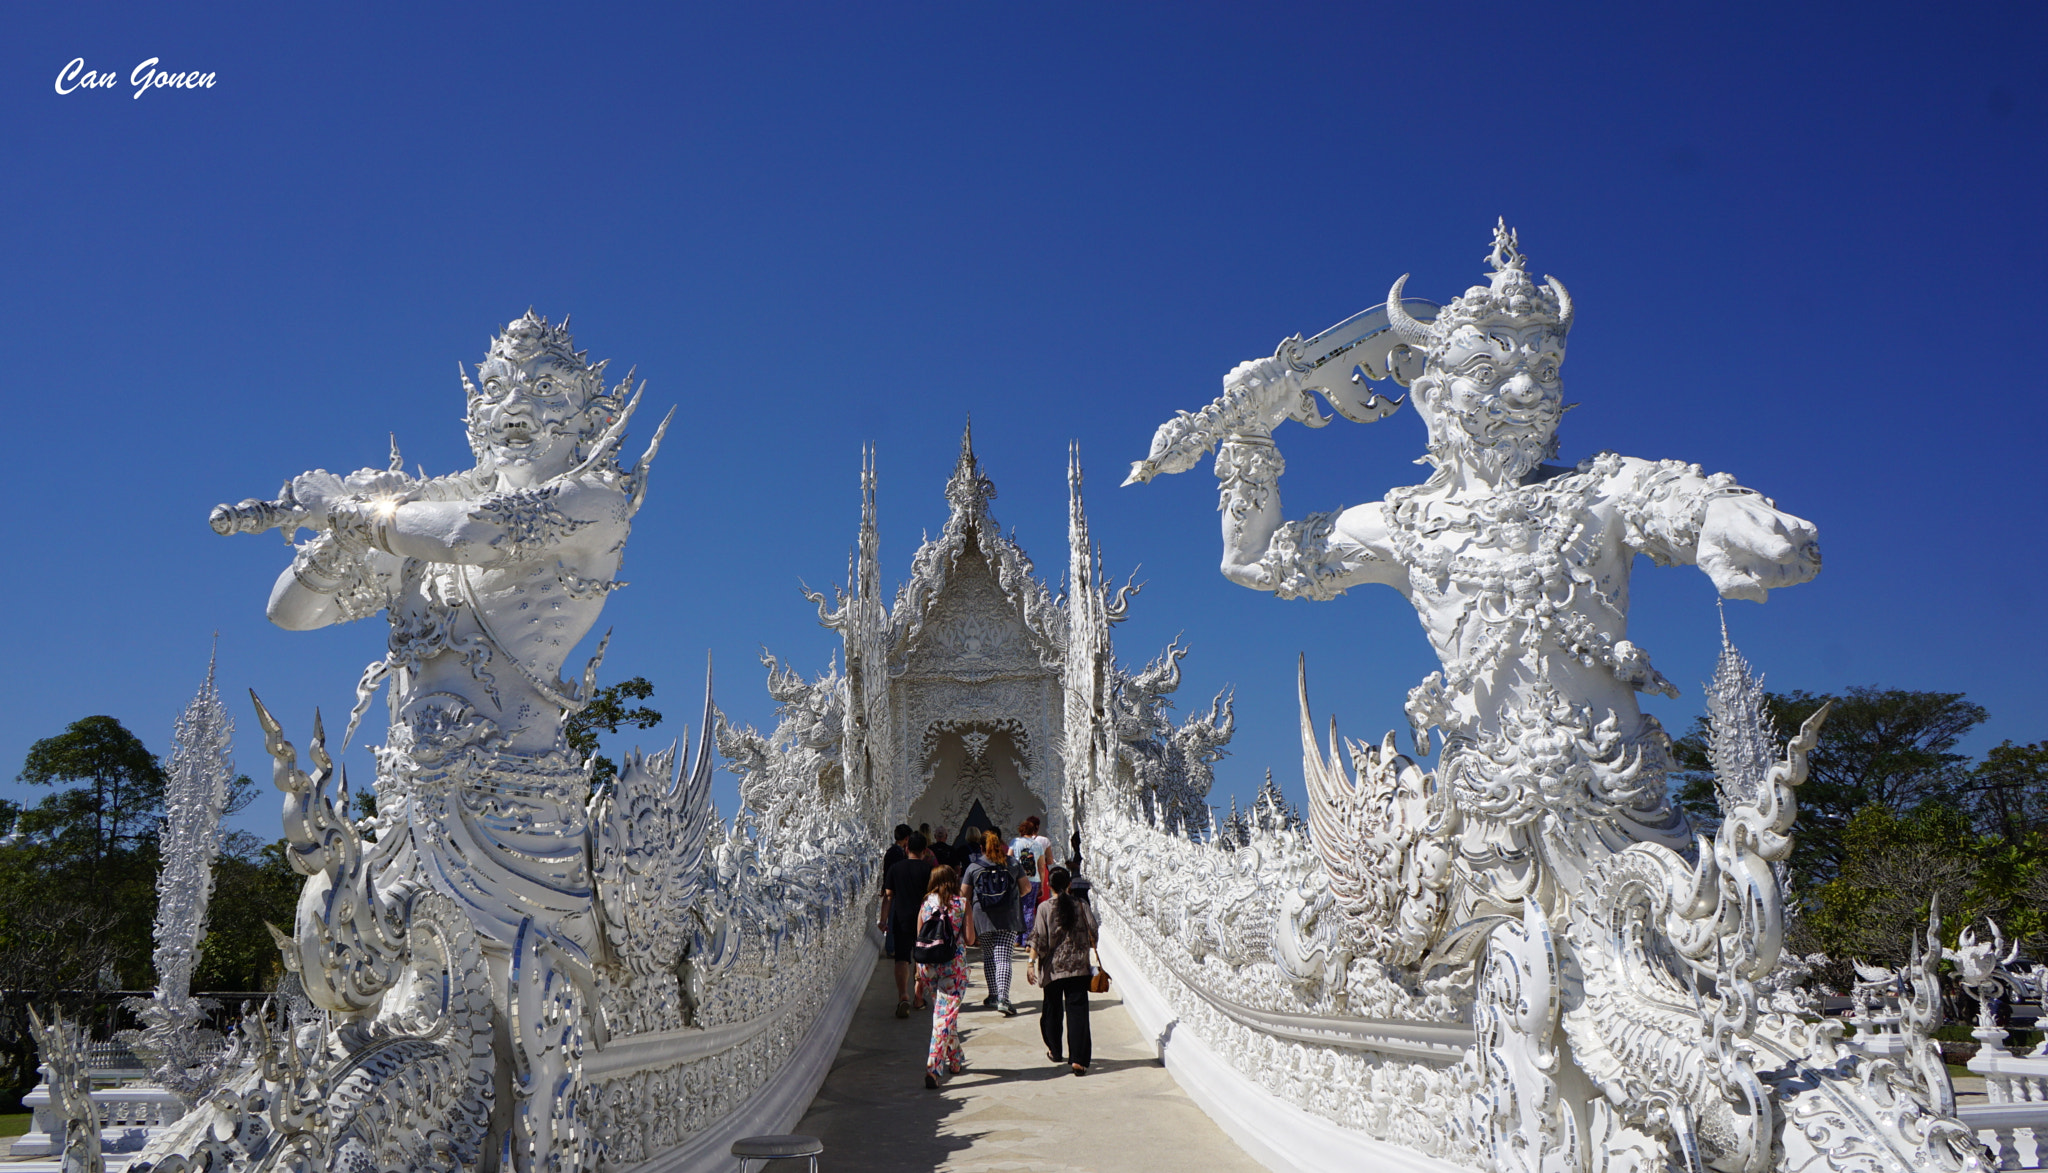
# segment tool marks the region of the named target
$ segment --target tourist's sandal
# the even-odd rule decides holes
[[[1070,1064],[1072,1072],[1075,1076],[1086,1076],[1088,1068],[1079,1064]]]
[[[940,1086],[937,1078],[932,1072],[926,1071],[924,1082],[927,1089],[936,1090]]]
[[[911,1005],[908,1000],[899,1000],[895,1010],[895,1017],[902,1019],[907,1019],[910,1013]]]

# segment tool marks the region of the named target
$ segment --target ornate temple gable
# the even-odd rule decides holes
[[[948,585],[935,599],[922,626],[907,649],[898,676],[936,676],[966,682],[1013,676],[1047,676],[1053,672],[1042,663],[1040,647],[1010,599],[1002,590],[993,569],[975,547],[962,551]]]
[[[909,669],[914,651],[986,654],[988,639],[999,638],[1006,621],[1014,621],[1023,642],[1013,650],[1034,660],[1037,670],[1057,672],[1062,668],[1066,631],[1065,617],[1044,585],[1036,577],[1032,561],[1013,540],[1004,535],[987,507],[996,494],[995,485],[982,471],[971,447],[971,425],[963,433],[960,456],[945,491],[951,511],[940,536],[925,541],[913,559],[911,578],[899,590],[890,614],[888,658],[892,674]]]

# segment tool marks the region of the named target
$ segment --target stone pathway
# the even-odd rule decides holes
[[[1262,1169],[1183,1093],[1127,1016],[1115,992],[1091,997],[1094,1062],[1085,1078],[1047,1062],[1039,1035],[1038,991],[1022,982],[1022,963],[1016,965],[1012,993],[1020,1013],[1010,1020],[978,1004],[984,996],[978,950],[969,954],[973,981],[961,1018],[968,1071],[932,1092],[923,1087],[923,1064],[930,1037],[929,1011],[898,1021],[891,963],[880,960],[826,1081],[796,1131],[820,1137],[826,1145],[820,1168],[831,1173],[873,1173],[930,1170],[952,1173],[1184,1173],[1259,1173]],[[775,1162],[771,1170],[803,1169],[801,1162]]]

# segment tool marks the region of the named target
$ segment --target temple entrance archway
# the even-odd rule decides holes
[[[993,828],[1008,839],[1022,820],[1031,816],[1046,817],[1045,802],[1032,790],[1030,746],[1024,726],[1013,719],[932,721],[922,740],[923,789],[911,805],[906,821],[914,826],[923,823],[946,830],[954,843],[972,823]]]

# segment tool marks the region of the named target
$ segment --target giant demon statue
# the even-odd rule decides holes
[[[579,1055],[626,1023],[645,974],[665,975],[666,1004],[676,1002],[674,969],[701,885],[709,771],[703,752],[684,794],[666,785],[668,755],[628,756],[617,785],[593,802],[586,763],[565,741],[565,718],[588,703],[602,645],[576,686],[560,678],[565,656],[593,626],[609,594],[662,430],[630,470],[616,456],[635,403],[630,378],[610,390],[565,329],[529,312],[494,339],[473,381],[464,373],[473,469],[437,478],[404,474],[394,445],[390,469],[298,475],[278,498],[214,510],[217,532],[313,529],[270,594],[268,616],[282,627],[300,631],[386,612],[389,652],[360,678],[351,733],[381,684],[389,683],[390,736],[378,749],[377,816],[359,826],[325,786],[333,766],[316,725],[308,775],[271,714],[258,708],[280,788],[293,865],[308,877],[292,936],[278,935],[287,964],[328,1019],[325,1027],[263,1035],[264,1060],[225,1098],[171,1130],[146,1154],[161,1173],[197,1156],[223,1170],[281,1145],[321,1168],[578,1169],[595,1159]],[[279,1104],[325,1103],[309,1115]]]
[[[1370,311],[1307,343],[1291,338],[1275,357],[1241,363],[1225,377],[1225,396],[1203,412],[1164,424],[1132,479],[1188,468],[1213,443],[1221,494],[1224,574],[1237,583],[1288,598],[1329,599],[1358,584],[1387,584],[1408,597],[1444,667],[1412,691],[1406,709],[1423,753],[1433,728],[1445,741],[1437,784],[1451,799],[1433,835],[1450,853],[1447,891],[1405,911],[1410,951],[1436,943],[1443,928],[1518,914],[1526,897],[1560,916],[1588,865],[1640,839],[1688,849],[1688,826],[1666,799],[1667,735],[1639,709],[1634,692],[1677,693],[1627,637],[1627,582],[1634,555],[1701,566],[1725,596],[1762,600],[1770,589],[1808,581],[1820,567],[1815,528],[1723,475],[1675,461],[1652,462],[1603,452],[1572,469],[1542,463],[1556,454],[1564,403],[1561,369],[1574,306],[1561,282],[1533,282],[1513,231],[1496,230],[1489,279],[1441,309],[1401,295],[1406,276],[1394,284],[1384,311]],[[1353,370],[1406,383],[1428,430],[1429,479],[1366,505],[1283,522],[1277,481],[1285,466],[1271,434],[1284,421],[1324,424],[1309,390],[1320,391],[1350,419],[1376,420],[1399,405],[1358,390]]]
[[[307,630],[387,611],[390,623],[389,653],[362,677],[351,733],[381,682],[390,682],[391,736],[379,753],[379,820],[391,829],[377,843],[395,873],[414,872],[468,910],[487,939],[508,948],[524,918],[544,909],[547,929],[586,966],[598,949],[584,831],[588,786],[584,764],[563,739],[564,718],[588,698],[558,676],[568,651],[592,628],[611,590],[654,448],[629,472],[616,463],[616,451],[632,406],[625,402],[631,379],[606,392],[603,363],[588,365],[565,328],[528,313],[494,339],[474,381],[463,374],[473,470],[418,480],[396,467],[338,476],[320,469],[294,478],[286,495],[290,525],[315,529],[270,593],[268,617],[287,630]]]
[[[1163,425],[1131,479],[1188,469],[1213,447],[1220,489],[1226,576],[1287,598],[1328,599],[1356,584],[1385,583],[1409,597],[1443,666],[1411,692],[1406,712],[1425,754],[1434,730],[1444,742],[1439,768],[1428,773],[1383,744],[1318,747],[1302,685],[1302,737],[1313,846],[1360,952],[1402,983],[1469,998],[1468,1117],[1430,1145],[1486,1158],[1502,1173],[1980,1170],[1989,1167],[1939,1079],[1859,1062],[1842,1050],[1837,1026],[1766,1009],[1759,992],[1783,953],[1784,895],[1772,867],[1789,855],[1796,798],[1825,710],[1806,721],[1775,764],[1751,683],[1711,689],[1723,825],[1697,842],[1666,796],[1669,740],[1633,694],[1676,692],[1627,637],[1628,576],[1634,555],[1701,566],[1724,596],[1753,599],[1812,578],[1820,564],[1814,528],[1720,473],[1603,453],[1571,469],[1550,466],[1564,404],[1560,372],[1574,307],[1561,283],[1532,281],[1514,232],[1496,229],[1489,280],[1443,307],[1404,298],[1397,280],[1386,304],[1230,372],[1216,403]],[[1273,428],[1287,420],[1323,425],[1312,390],[1347,418],[1369,423],[1399,407],[1364,386],[1390,375],[1408,387],[1428,430],[1429,479],[1354,509],[1282,521]]]

